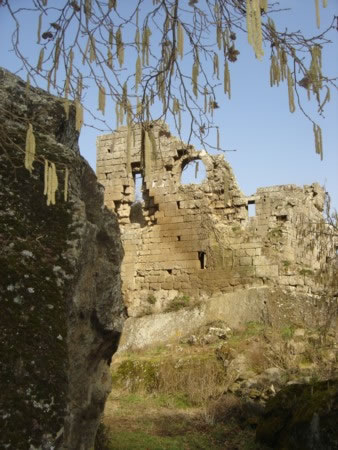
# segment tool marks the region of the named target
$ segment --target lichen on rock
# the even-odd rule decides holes
[[[119,230],[115,215],[103,207],[103,193],[94,173],[79,153],[75,123],[75,108],[71,106],[68,121],[61,100],[39,89],[30,88],[26,94],[24,81],[0,68],[0,107],[2,118],[0,129],[0,242],[2,250],[0,256],[0,357],[1,361],[0,382],[2,387],[0,409],[0,447],[20,449],[35,448],[70,448],[85,449],[93,447],[96,431],[107,394],[110,388],[109,362],[117,346],[125,315],[120,286],[120,266],[122,255]],[[55,205],[47,206],[44,195],[44,159],[54,162],[62,185],[66,166],[70,172],[68,202],[64,201],[62,189],[58,192]],[[32,123],[36,140],[36,159],[31,173],[23,167],[27,122]]]

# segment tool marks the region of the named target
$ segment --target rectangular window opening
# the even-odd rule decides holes
[[[179,210],[180,208],[180,201],[177,201],[177,206]]]
[[[282,222],[286,222],[288,218],[288,216],[286,215],[280,215],[276,217],[277,219],[277,221]]]
[[[249,217],[253,217],[256,216],[256,205],[254,200],[250,200],[249,202],[248,200],[248,215]]]
[[[144,200],[143,185],[143,175],[140,173],[134,173],[134,202],[141,202]]]
[[[181,236],[177,236],[177,241],[181,241]]]
[[[199,251],[198,254],[198,258],[200,262],[200,268],[202,269],[206,269],[206,253],[203,251]]]

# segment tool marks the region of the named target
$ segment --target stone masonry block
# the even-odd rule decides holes
[[[245,257],[240,257],[239,261],[239,265],[242,266],[248,266],[252,265],[252,258],[247,256],[243,256]]]
[[[279,274],[278,265],[258,265],[260,266],[256,266],[256,275],[259,277],[278,277]]]

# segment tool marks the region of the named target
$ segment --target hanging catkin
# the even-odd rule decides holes
[[[48,189],[48,176],[49,164],[47,159],[45,159],[44,168],[44,190],[43,195],[47,195]]]
[[[157,159],[157,148],[155,136],[151,128],[150,130],[149,128],[148,133],[149,138],[151,145],[151,159],[154,161],[158,160]]]
[[[268,0],[260,0],[260,8],[265,12],[267,12],[268,8]]]
[[[124,63],[124,43],[123,43],[121,27],[119,27],[117,31],[115,39],[116,39],[117,53],[118,60],[120,65],[120,67],[122,67]]]
[[[90,37],[88,37],[88,39],[85,49],[83,53],[82,62],[83,66],[85,63],[87,58],[87,54],[89,49],[90,43]]]
[[[310,80],[312,84],[314,92],[318,94],[320,89],[322,88],[322,75],[321,70],[322,62],[321,49],[319,45],[316,45],[311,48],[311,57],[312,55],[311,63],[309,71],[309,74]]]
[[[92,1],[90,0],[85,0],[84,11],[85,11],[85,15],[88,21],[90,19],[92,12]]]
[[[60,38],[57,38],[55,45],[54,62],[55,72],[55,74],[58,69],[59,65],[60,49]]]
[[[90,59],[89,57],[90,63],[96,61],[96,46],[95,39],[92,35],[90,38]]]
[[[83,87],[83,78],[82,74],[79,74],[79,76],[77,80],[77,97],[80,101],[81,100]]]
[[[81,103],[78,99],[75,100],[76,118],[76,129],[79,133],[81,130],[81,128],[83,124],[83,107]]]
[[[254,48],[255,54],[258,59],[261,59],[264,54],[262,46],[262,38],[261,17],[260,0],[246,0],[246,16],[247,24],[248,40],[249,44]]]
[[[65,98],[68,98],[69,93],[70,89],[70,79],[68,74],[68,72],[66,76],[64,88]]]
[[[25,153],[25,168],[31,172],[32,172],[34,159],[35,157],[35,138],[33,130],[32,124],[29,123],[26,136]]]
[[[231,99],[231,82],[229,69],[227,60],[226,62],[225,60],[224,75],[224,93],[227,94],[228,94],[228,98]]]
[[[223,37],[221,21],[218,21],[216,27],[216,36],[218,49],[221,50],[222,48]]]
[[[213,66],[213,72],[215,76],[216,74],[217,79],[219,79],[219,63],[218,54],[216,53],[214,53]]]
[[[281,80],[284,81],[287,77],[287,66],[288,68],[287,61],[287,54],[284,48],[282,48],[279,52],[279,60],[280,72]]]
[[[323,110],[323,106],[324,107],[326,103],[330,101],[330,89],[331,88],[327,87],[327,92],[325,97],[323,101],[320,106],[320,110]]]
[[[138,91],[138,87],[141,82],[142,73],[142,69],[141,60],[140,56],[138,55],[136,62],[135,80],[135,88],[136,92]]]
[[[327,0],[323,0],[322,3],[324,8],[326,8],[328,3]]]
[[[108,36],[109,46],[112,47],[114,39],[114,36],[113,29],[112,27],[109,31]]]
[[[37,72],[40,72],[42,69],[42,65],[44,57],[44,48],[43,48],[40,50],[39,57],[37,65]]]
[[[151,32],[148,26],[143,30],[142,39],[142,64],[145,65],[149,65],[149,58],[150,40]]]
[[[69,173],[69,169],[67,168],[65,168],[64,177],[64,201],[66,202],[68,199],[68,191]]]
[[[276,85],[278,86],[280,82],[281,76],[278,60],[274,54],[273,53],[271,57],[270,74],[270,86]]]
[[[173,105],[173,113],[178,116],[178,130],[180,134],[181,132],[182,123],[181,120],[181,111],[180,104],[177,98],[174,98]]]
[[[199,168],[199,161],[196,161],[195,164],[195,179],[197,179]]]
[[[37,44],[40,44],[41,37],[41,33],[42,19],[42,12],[39,16],[38,22],[37,37]]]
[[[290,70],[288,67],[288,79],[287,77],[288,83],[288,89],[289,105],[289,109],[292,114],[295,110],[294,98],[293,87],[294,83],[293,82],[293,78]]]
[[[112,71],[113,67],[113,56],[111,51],[109,47],[107,49],[107,65]]]
[[[68,74],[68,78],[72,75],[73,67],[74,53],[72,49],[69,52],[68,59],[69,63]]]
[[[138,54],[139,53],[141,48],[140,43],[140,32],[138,27],[135,34],[135,43],[137,50]]]
[[[98,110],[101,111],[104,116],[105,113],[105,107],[106,95],[104,86],[100,85],[99,87],[98,100]]]
[[[217,150],[220,150],[220,140],[219,127],[217,127],[217,142],[216,147],[217,145]]]
[[[54,205],[55,203],[55,194],[58,188],[58,180],[56,171],[56,167],[54,163],[50,163],[48,170],[47,185],[47,205],[49,206],[50,204]]]
[[[323,155],[322,138],[322,132],[320,126],[313,124],[313,128],[315,141],[315,147],[316,153],[320,155],[321,160],[323,159]]]
[[[51,80],[52,73],[53,69],[52,69],[48,72],[47,79],[47,91],[50,92]]]
[[[199,67],[199,63],[198,58],[195,57],[194,63],[192,69],[192,78],[193,92],[196,98],[198,97],[198,83]]]
[[[316,19],[316,23],[318,28],[320,28],[320,15],[319,0],[315,0]]]
[[[177,33],[178,45],[177,43],[178,53],[180,55],[181,59],[183,59],[184,49],[184,30],[182,26],[181,22],[178,22]]]
[[[143,112],[143,108],[142,103],[139,98],[140,97],[137,97],[137,101],[136,112],[139,117],[141,117]]]
[[[109,10],[109,11],[114,8],[115,10],[116,8],[116,0],[109,0],[108,6]]]

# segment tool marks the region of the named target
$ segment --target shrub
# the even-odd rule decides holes
[[[165,310],[165,312],[170,312],[177,311],[186,307],[189,306],[190,298],[189,296],[183,295],[181,296],[177,296],[173,299],[171,301],[167,306]]]
[[[152,305],[154,305],[156,302],[156,298],[155,296],[151,294],[151,296],[150,294],[147,298],[147,302]]]

